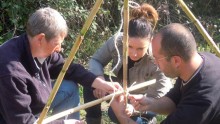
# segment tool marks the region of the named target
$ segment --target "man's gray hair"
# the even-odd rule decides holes
[[[45,7],[47,8],[41,8],[32,14],[29,18],[27,24],[27,29],[26,31],[29,36],[33,37],[41,33],[44,33],[47,40],[50,40],[61,34],[63,34],[67,35],[68,29],[66,22],[59,12],[56,10],[49,7]]]

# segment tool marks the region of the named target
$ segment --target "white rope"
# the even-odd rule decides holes
[[[123,12],[124,6],[122,6],[120,14],[121,16],[121,22],[119,28],[117,32],[114,36],[114,44],[117,54],[118,60],[116,64],[112,69],[110,72],[109,77],[110,81],[113,82],[111,76],[112,78],[112,75],[114,71],[118,66],[121,61],[121,56],[118,49],[117,45],[117,41],[123,25],[123,19],[122,15],[123,17]],[[141,6],[137,3],[133,1],[129,1],[129,5],[128,6],[132,8],[137,8]],[[113,100],[115,96],[114,94],[112,98],[109,103],[110,105]],[[115,90],[114,93],[115,95]]]

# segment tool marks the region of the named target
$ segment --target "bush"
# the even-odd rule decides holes
[[[69,28],[69,33],[68,37],[64,40],[63,46],[64,50],[63,55],[67,57],[72,46],[73,46],[74,42],[90,12],[96,0],[35,0],[21,0],[20,2],[16,2],[16,4],[14,0],[9,0],[5,1],[1,1],[0,8],[1,15],[0,22],[0,44],[1,44],[11,37],[18,35],[25,32],[25,25],[27,21],[28,16],[34,11],[39,8],[49,6],[61,12],[67,21]],[[97,49],[104,42],[112,35],[117,31],[121,20],[120,13],[123,3],[123,1],[114,0],[110,1],[103,1],[103,3],[86,35],[74,60],[79,63],[86,65],[90,57]],[[192,12],[199,20],[204,27],[217,44],[220,40],[220,21],[219,17],[220,7],[220,2],[217,0],[199,0],[185,0],[185,2]],[[149,0],[148,3],[152,4],[159,12],[160,18],[157,27],[155,31],[156,33],[163,26],[173,22],[177,22],[182,23],[188,26],[193,33],[198,43],[203,45],[199,46],[205,46],[207,44],[202,35],[198,31],[197,29],[178,5],[175,1],[163,0]],[[135,0],[139,3],[147,2],[145,0]]]

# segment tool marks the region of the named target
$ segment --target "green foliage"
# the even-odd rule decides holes
[[[17,35],[19,35],[25,32],[25,25],[27,21],[29,15],[39,8],[49,6],[57,10],[62,13],[67,22],[69,29],[69,35],[65,40],[63,44],[64,49],[63,54],[66,58],[68,56],[71,49],[90,12],[96,0],[16,0],[0,0],[0,44],[4,43],[7,40]],[[117,31],[121,20],[120,13],[122,7],[123,1],[115,0],[103,0],[103,3],[85,37],[74,59],[74,61],[81,64],[86,65],[90,57],[100,46],[104,42],[112,35]],[[155,31],[156,33],[163,26],[173,22],[177,22],[185,24],[191,31],[194,35],[196,40],[198,43],[198,51],[207,51],[214,52],[207,43],[194,25],[189,19],[186,15],[176,3],[175,0],[135,0],[139,3],[147,2],[151,4],[156,8],[159,13],[160,18],[157,27]],[[198,19],[213,39],[219,46],[220,40],[220,0],[185,0],[184,1],[193,13]],[[166,116],[157,115],[157,119],[160,121],[163,120]],[[80,94],[82,98],[82,88],[80,85]]]
[[[13,0],[0,1],[0,45],[8,39],[14,36],[19,35],[25,31],[25,25],[27,21],[28,17],[32,12],[41,7],[49,6],[57,10],[62,13],[67,22],[69,29],[69,35],[65,40],[63,44],[64,52],[63,50],[63,55],[67,57],[69,54],[69,52],[73,45],[89,14],[92,8],[95,3],[95,0],[21,0],[17,1]],[[95,18],[91,26],[86,34],[82,44],[74,59],[75,62],[80,63],[86,65],[90,57],[97,49],[104,42],[112,35],[117,31],[121,20],[120,12],[124,1],[115,0],[107,1],[104,0],[102,5]],[[220,0],[183,0],[187,5],[195,16],[196,16],[207,31],[216,43],[220,43],[220,20],[219,16],[220,10]],[[194,25],[189,19],[186,15],[176,3],[175,1],[167,0],[148,0],[147,2],[151,4],[158,10],[160,17],[157,27],[155,31],[156,33],[163,26],[173,22],[177,22],[185,24],[191,30],[200,46],[199,49],[207,49],[205,48],[200,48],[208,44],[207,43]],[[141,3],[146,2],[146,0],[136,0],[137,3]]]
[[[156,116],[157,120],[157,123],[160,124],[160,122],[161,122],[167,117],[164,115],[158,115]]]
[[[25,25],[29,15],[31,13],[41,4],[41,1],[37,0],[18,0],[20,1],[12,0],[8,0],[6,1],[2,0],[0,3],[0,40],[0,44],[1,44],[8,39],[14,36],[19,35],[25,31]]]

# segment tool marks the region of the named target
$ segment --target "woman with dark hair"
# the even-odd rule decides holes
[[[142,88],[132,93],[140,94],[144,94],[147,96],[154,98],[159,98],[165,95],[169,91],[172,86],[170,81],[159,69],[154,63],[152,56],[151,49],[151,42],[153,35],[153,31],[158,19],[158,14],[156,10],[151,5],[147,4],[143,4],[138,7],[131,10],[130,15],[128,34],[129,35],[128,44],[129,48],[128,49],[128,81],[128,86],[131,86],[135,81],[136,84],[144,82],[154,78],[156,79],[156,83],[150,86]],[[112,65],[114,68],[113,72],[116,77],[112,78],[115,81],[122,82],[123,78],[123,64],[122,60],[123,54],[123,32],[118,34],[117,34],[112,37],[106,41],[104,45],[94,54],[89,62],[89,70],[96,75],[106,80],[110,80],[108,76],[104,74],[104,67],[112,61]],[[87,109],[86,110],[87,113],[86,118],[88,124],[100,124],[101,120],[101,113],[100,104]],[[89,102],[95,100],[96,98],[100,98],[106,95],[106,92],[96,89],[92,89],[84,88],[84,101]],[[117,118],[113,117],[112,111],[113,110],[109,109],[109,116],[113,121],[117,122]],[[133,112],[131,116],[136,116]],[[147,119],[152,119],[153,115]],[[119,51],[119,56],[117,51],[117,50]]]

